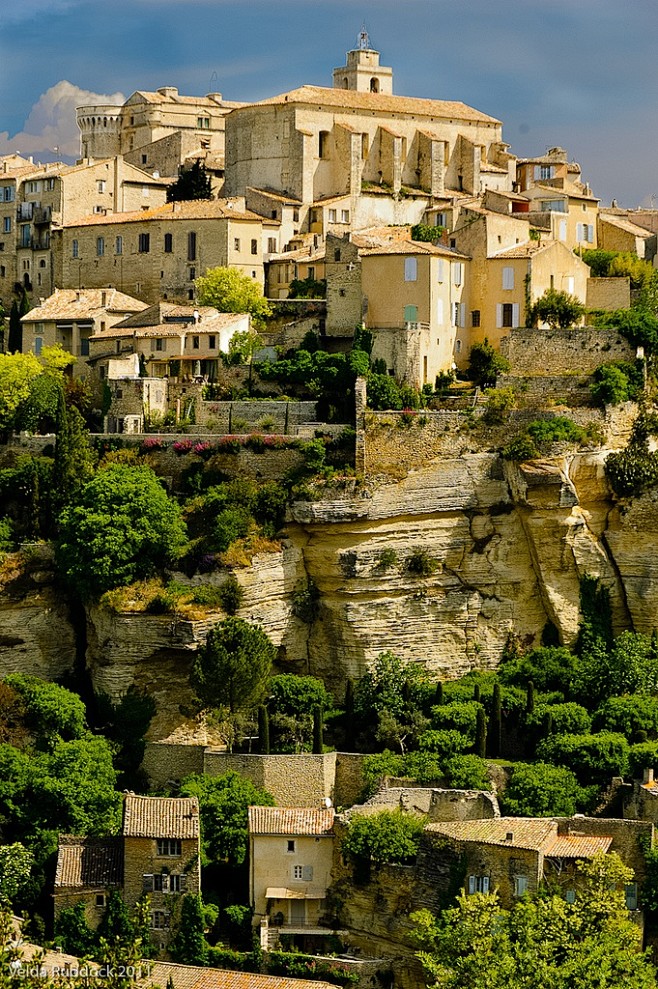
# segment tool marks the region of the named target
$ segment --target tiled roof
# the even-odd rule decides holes
[[[332,833],[335,813],[334,808],[279,808],[256,806],[250,806],[249,811],[249,830],[252,834],[275,835],[328,835]]]
[[[88,226],[138,222],[146,220],[211,219],[263,220],[259,215],[243,208],[241,204],[229,204],[233,201],[225,199],[221,200],[203,200],[168,203],[154,208],[119,213],[93,214],[63,225],[69,227]]]
[[[94,888],[121,884],[123,880],[123,844],[121,838],[92,838],[60,835],[54,887]]]
[[[600,220],[637,237],[645,239],[654,236],[651,231],[636,224],[625,217],[613,215],[602,212],[599,215]]]
[[[544,192],[549,192],[559,196],[561,193],[569,198],[598,202],[600,200],[591,193],[586,193],[581,189],[577,188],[571,183],[566,184],[562,187],[556,187],[545,185],[541,183],[537,183],[534,188],[542,190]]]
[[[430,255],[457,260],[468,259],[468,256],[460,253],[455,250],[443,245],[437,245],[427,242],[418,242],[407,240],[398,240],[379,246],[361,249],[360,253],[364,256],[389,255]]]
[[[299,88],[259,102],[254,106],[261,106],[281,104],[308,104],[337,109],[354,109],[367,111],[430,117],[445,119],[468,120],[501,123],[497,119],[481,112],[461,102],[435,100],[397,96],[379,93],[377,94],[330,88],[304,86]]]
[[[270,255],[270,262],[284,262],[289,261],[293,262],[304,261],[311,263],[315,263],[324,261],[326,257],[326,250],[324,247],[311,249],[303,247],[296,250],[285,252],[275,255]]]
[[[557,824],[549,819],[509,818],[498,818],[481,820],[433,823],[426,826],[425,831],[444,835],[456,841],[484,844],[541,851],[551,837],[557,835]]]
[[[126,836],[139,837],[174,838],[183,839],[199,837],[199,810],[197,798],[148,797],[129,794],[125,796],[122,834]]]
[[[173,989],[336,989],[326,982],[232,971],[214,968],[186,966],[163,962],[151,963],[149,977],[137,983],[139,988],[173,986]]]
[[[226,108],[234,108],[246,105],[240,102],[228,101],[222,100],[218,101],[207,96],[185,96],[178,94],[164,94],[159,92],[141,91],[136,91],[123,106],[135,104],[134,97],[137,96],[142,97],[145,102],[154,103],[162,103],[177,104],[195,106],[205,106],[209,108],[225,107]],[[134,104],[129,104],[132,99]]]
[[[288,196],[269,190],[252,187],[248,187],[247,192],[252,191],[277,201],[283,202],[285,204],[290,204],[294,206],[302,205],[301,201],[292,196]]]
[[[22,322],[29,323],[57,319],[66,319],[93,318],[98,312],[139,312],[147,308],[146,304],[115,289],[83,289],[79,290],[65,289],[55,289],[52,295],[22,318]]]
[[[167,317],[171,319],[187,319],[189,323],[193,321],[195,309],[203,321],[212,316],[218,315],[218,311],[213,307],[209,307],[162,302],[158,302],[149,306],[145,306],[143,310],[121,321],[117,326],[121,328],[128,327],[136,327],[157,326],[165,323]]]
[[[544,850],[544,855],[553,858],[589,858],[600,851],[607,852],[613,841],[613,837],[575,835],[574,833],[567,835],[558,835]]]
[[[529,241],[503,250],[492,255],[489,255],[489,259],[512,259],[527,258],[552,246],[553,241],[549,244],[536,241]]]

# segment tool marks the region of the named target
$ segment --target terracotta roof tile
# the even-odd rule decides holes
[[[60,835],[54,887],[92,888],[119,885],[123,882],[123,843],[121,838],[95,838]]]
[[[336,989],[325,982],[277,976],[265,975],[208,968],[179,965],[172,963],[156,962],[152,964],[149,977],[136,984],[142,989],[153,986],[159,988],[172,984],[175,989]]]
[[[417,242],[409,240],[398,240],[385,244],[361,249],[360,253],[364,256],[391,255],[429,255],[458,260],[466,260],[468,256],[460,253],[455,250],[443,245],[437,245],[427,242]]]
[[[294,206],[302,205],[301,201],[292,196],[287,196],[277,192],[270,190],[253,187],[248,187],[247,192],[251,191],[280,202]]]
[[[22,318],[22,322],[29,323],[57,319],[66,319],[93,318],[96,314],[104,311],[126,313],[139,312],[147,308],[146,304],[115,289],[85,289],[79,290],[57,289],[40,305],[32,310]],[[105,304],[102,303],[105,296]]]
[[[381,94],[365,93],[348,90],[308,86],[299,88],[259,102],[254,106],[264,106],[288,103],[293,104],[297,103],[317,105],[337,109],[359,109],[369,111],[448,119],[469,120],[500,123],[497,119],[481,112],[463,103],[454,101],[443,101]]]
[[[599,851],[608,852],[613,841],[612,837],[577,835],[572,833],[568,835],[558,835],[544,850],[545,855],[552,858],[590,858]]]
[[[328,835],[332,833],[335,814],[334,808],[279,808],[253,806],[249,808],[249,833],[268,835],[276,834],[287,835]]]
[[[547,243],[542,243],[538,241],[529,241],[503,250],[492,255],[489,255],[489,259],[505,259],[526,258],[546,249],[551,246],[555,242]]]
[[[550,839],[557,835],[557,824],[549,819],[509,818],[498,818],[482,820],[433,823],[426,826],[425,831],[444,835],[456,841],[503,846],[541,851]]]
[[[197,798],[148,797],[129,794],[125,796],[122,834],[126,836],[137,837],[156,837],[185,839],[199,837],[199,810]]]
[[[263,220],[259,215],[248,210],[233,201],[225,200],[204,200],[169,203],[154,208],[118,213],[94,214],[63,225],[69,227],[88,226],[138,222],[149,220],[207,219]]]
[[[639,226],[626,217],[612,215],[601,212],[599,216],[600,222],[607,223],[632,235],[646,239],[656,235],[649,230]]]

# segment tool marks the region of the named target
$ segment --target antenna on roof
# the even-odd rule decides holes
[[[366,26],[364,21],[358,36],[358,48],[361,50],[370,50],[370,41]]]

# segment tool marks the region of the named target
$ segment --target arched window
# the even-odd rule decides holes
[[[373,77],[370,81],[370,93],[379,93],[380,89],[380,85],[378,77]]]
[[[320,158],[328,158],[328,151],[329,131],[319,131],[318,153]]]

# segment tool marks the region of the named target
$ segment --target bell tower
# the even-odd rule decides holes
[[[392,95],[393,91],[393,70],[389,67],[380,66],[379,62],[380,56],[379,52],[370,47],[370,40],[364,24],[358,36],[358,46],[347,53],[345,66],[333,69],[333,87],[338,89]]]

